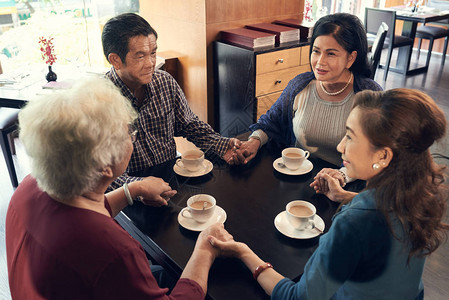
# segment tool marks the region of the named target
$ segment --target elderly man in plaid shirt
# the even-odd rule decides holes
[[[234,150],[240,146],[240,141],[236,139],[223,137],[214,131],[207,123],[203,122],[191,111],[183,92],[173,77],[163,71],[155,70],[157,43],[157,33],[146,20],[135,14],[128,13],[120,15],[111,19],[105,24],[102,36],[103,49],[106,57],[112,65],[111,69],[106,75],[121,91],[123,95],[129,99],[139,114],[137,121],[138,134],[133,153],[126,172],[111,185],[110,189],[118,188],[124,184],[140,180],[142,178],[129,175],[175,158],[177,153],[174,136],[182,136],[186,138],[204,151],[214,153],[230,164],[239,163],[236,158]]]

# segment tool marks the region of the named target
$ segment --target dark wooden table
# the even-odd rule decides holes
[[[211,159],[214,163],[213,172],[198,178],[186,178],[173,173],[173,161],[151,168],[148,173],[161,177],[179,192],[170,202],[169,207],[157,208],[149,207],[139,203],[125,209],[117,218],[121,225],[140,241],[153,260],[174,274],[179,275],[186,264],[193,250],[198,233],[187,230],[178,224],[177,217],[181,209],[186,206],[187,199],[194,194],[206,193],[215,197],[218,203],[227,213],[225,228],[238,240],[246,243],[264,260],[272,263],[276,270],[285,276],[294,279],[301,275],[307,261],[318,245],[319,237],[305,240],[291,239],[278,232],[274,225],[275,216],[284,210],[287,203],[296,199],[304,199],[316,205],[318,215],[322,217],[328,230],[338,205],[321,195],[316,195],[309,185],[316,173],[323,167],[334,167],[330,164],[311,158],[315,168],[308,174],[297,176],[284,175],[273,169],[272,162],[280,156],[281,149],[271,146],[262,148],[254,160],[246,166],[231,167],[218,160]],[[268,297],[252,277],[252,273],[238,260],[227,258],[220,258],[215,261],[209,276],[208,296],[213,299],[264,299]]]
[[[391,7],[396,10],[396,19],[404,21],[402,29],[402,35],[410,38],[415,39],[416,35],[416,31],[418,23],[427,23],[440,21],[445,19],[449,19],[449,13],[442,14],[432,13],[423,13],[417,12],[412,14],[409,12],[404,13],[405,8],[401,6],[402,7]],[[427,67],[425,66],[410,69],[410,64],[412,53],[412,47],[400,47],[399,50],[396,68],[390,68],[390,70],[396,72],[407,75],[413,75],[422,73],[427,72]]]

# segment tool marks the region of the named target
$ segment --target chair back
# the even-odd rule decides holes
[[[371,74],[370,79],[374,79],[375,74],[379,64],[384,43],[389,28],[388,25],[384,22],[382,22],[378,29],[375,40],[374,41],[370,55],[369,60],[371,68]]]
[[[374,37],[377,33],[382,23],[384,23],[387,25],[388,29],[385,40],[385,43],[389,45],[394,44],[395,28],[396,15],[396,11],[392,10],[374,8],[370,8],[366,7],[365,10],[365,28],[368,35]]]

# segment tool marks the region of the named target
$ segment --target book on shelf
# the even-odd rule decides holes
[[[268,33],[275,34],[275,43],[278,45],[284,43],[292,42],[294,41],[298,41],[300,36],[299,29],[281,25],[269,23],[259,23],[255,24],[252,24],[244,26],[249,29],[260,31]]]
[[[302,39],[311,38],[313,30],[314,22],[310,22],[299,19],[290,18],[290,19],[277,20],[272,23],[276,24],[297,28],[300,30],[300,38]]]
[[[233,29],[221,31],[221,40],[235,45],[246,47],[253,49],[268,47],[275,45],[275,34],[268,33],[249,29],[245,28],[237,28]]]

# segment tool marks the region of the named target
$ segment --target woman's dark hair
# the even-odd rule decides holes
[[[115,53],[119,56],[123,63],[127,63],[124,61],[129,50],[128,45],[130,38],[141,35],[148,36],[154,34],[157,40],[157,34],[156,32],[145,19],[138,15],[133,13],[124,13],[108,20],[104,27],[102,34],[102,41],[104,54],[107,60],[110,53]]]
[[[363,25],[358,17],[354,15],[346,13],[337,13],[321,17],[316,23],[315,23],[311,40],[310,55],[312,54],[314,41],[317,37],[325,35],[331,35],[349,54],[356,50],[357,54],[356,59],[350,68],[353,73],[367,77],[371,76],[371,72],[367,58],[368,48],[366,32]]]
[[[446,212],[447,188],[444,183],[444,168],[434,164],[429,148],[433,143],[445,135],[447,123],[443,112],[427,94],[414,89],[395,89],[382,92],[375,92],[366,90],[356,94],[353,105],[361,110],[361,126],[364,133],[375,148],[389,147],[393,153],[393,157],[389,165],[380,173],[368,181],[367,189],[375,189],[375,199],[379,210],[383,213],[392,229],[390,214],[395,214],[401,224],[404,232],[409,234],[403,242],[410,246],[409,257],[427,255],[436,250],[447,233],[449,225],[442,223],[443,217]]]

